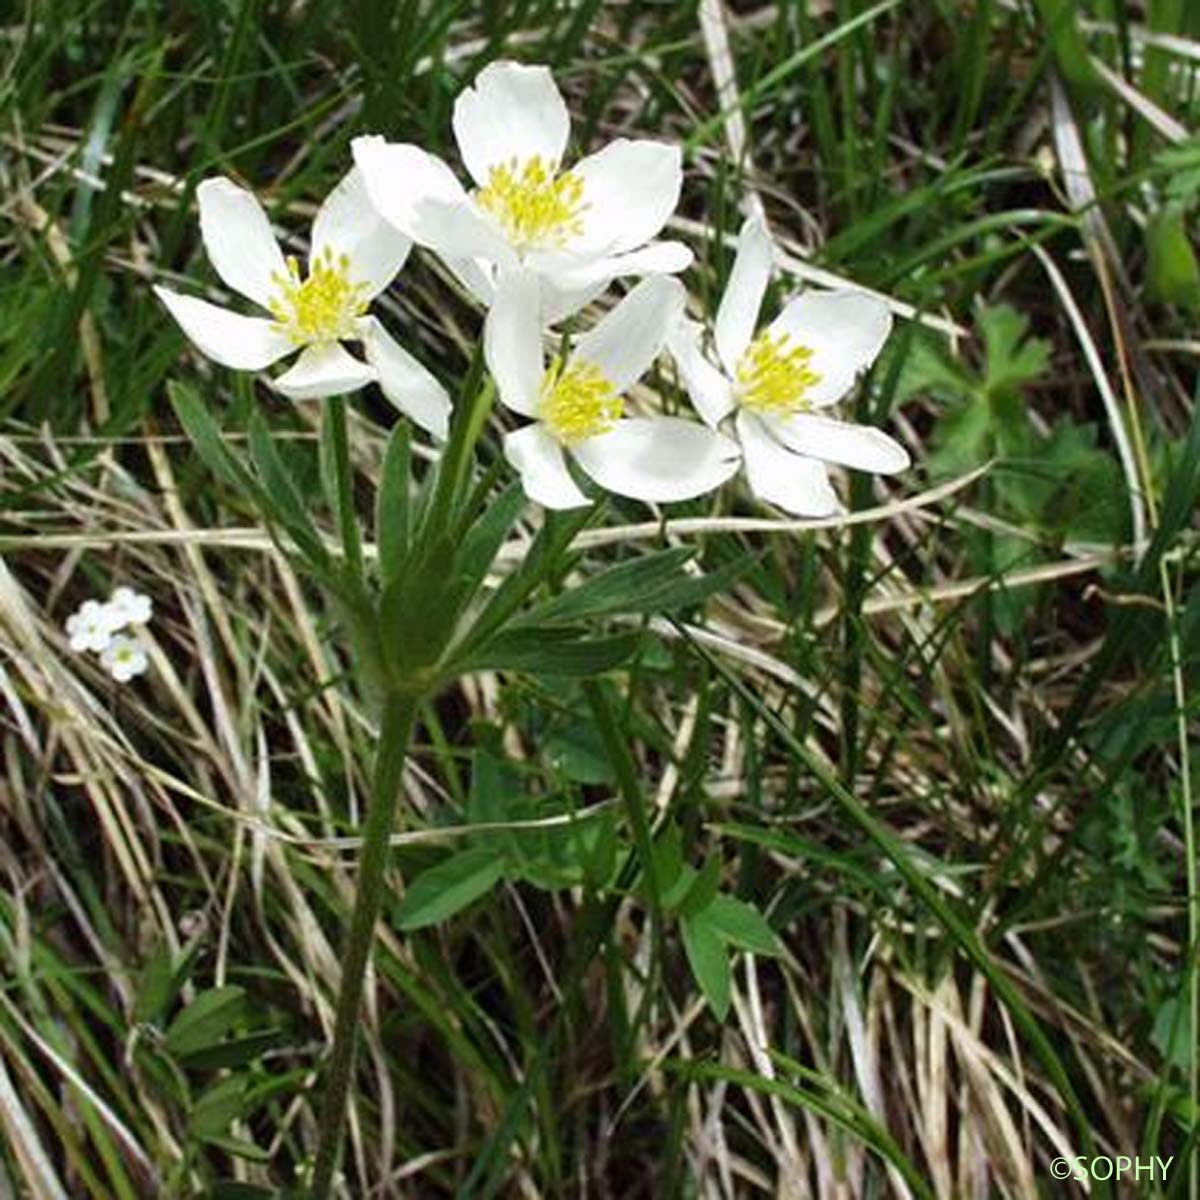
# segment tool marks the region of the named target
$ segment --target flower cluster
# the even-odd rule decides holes
[[[150,598],[126,586],[116,588],[107,603],[89,598],[67,619],[65,627],[71,649],[76,652],[92,652],[99,655],[101,663],[116,681],[125,682],[146,671],[148,664],[147,652],[138,635],[151,618],[152,606]]]
[[[531,498],[550,508],[574,508],[590,502],[568,465],[571,461],[604,490],[652,503],[690,499],[720,486],[742,466],[757,497],[798,515],[827,516],[840,510],[826,464],[879,472],[898,472],[910,462],[904,448],[887,435],[827,415],[875,358],[890,332],[891,316],[883,302],[856,290],[810,291],[790,301],[765,329],[756,328],[774,265],[774,250],[762,222],[747,220],[711,332],[685,315],[686,291],[673,276],[691,265],[692,253],[680,242],[657,240],[680,198],[682,170],[680,147],[656,140],[618,139],[591,155],[564,167],[570,124],[566,105],[547,68],[498,61],[486,67],[456,101],[451,125],[470,187],[449,166],[419,147],[363,135],[352,142],[354,166],[320,207],[313,226],[307,271],[281,253],[259,201],[226,179],[207,179],[198,189],[201,231],[209,257],[225,284],[270,314],[250,317],[159,287],[155,291],[192,341],[207,356],[231,368],[257,371],[298,350],[297,361],[271,384],[296,400],[347,393],[374,381],[399,409],[437,439],[447,435],[450,400],[435,376],[389,334],[369,306],[400,271],[414,242],[436,253],[486,311],[483,349],[502,404],[531,423],[506,435],[504,451]],[[666,349],[676,362],[679,378],[702,420],[625,414],[625,396]],[[594,326],[572,340],[555,330],[619,278],[640,281]],[[547,359],[543,345],[549,340],[563,351]],[[361,346],[361,359],[344,349],[347,342]]]

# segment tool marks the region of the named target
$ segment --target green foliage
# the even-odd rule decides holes
[[[933,478],[950,479],[992,462],[989,488],[994,499],[994,514],[1014,527],[1014,535],[978,529],[967,536],[968,552],[974,572],[991,576],[1034,566],[1052,556],[1063,542],[1116,545],[1126,538],[1128,505],[1123,501],[1124,479],[1114,456],[1097,445],[1097,428],[1061,414],[1046,435],[1038,432],[1029,418],[1030,389],[1046,382],[1050,366],[1050,342],[1031,334],[1027,317],[1006,304],[981,309],[979,323],[984,354],[978,371],[949,359],[923,338],[901,368],[901,396],[934,395],[945,405],[933,435],[934,450],[926,464]],[[1037,588],[1008,589],[995,601],[994,616],[1007,633],[1019,628],[1039,594]]]

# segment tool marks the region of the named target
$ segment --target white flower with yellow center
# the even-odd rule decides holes
[[[101,653],[101,662],[115,680],[119,682],[126,682],[135,676],[144,673],[148,666],[148,657],[145,649],[137,639],[124,635],[114,636]]]
[[[547,364],[543,354],[537,278],[520,270],[504,275],[485,327],[485,354],[503,404],[535,422],[505,437],[504,454],[517,471],[530,498],[554,510],[578,507],[591,503],[572,477],[565,458],[568,453],[589,477],[608,491],[651,503],[691,499],[718,486],[736,472],[740,459],[732,440],[700,424],[673,417],[630,418],[624,415],[624,393],[646,372],[684,311],[683,285],[668,276],[644,279],[592,329],[580,338],[565,361],[555,357]]]
[[[824,517],[840,511],[840,503],[830,484],[826,463],[881,473],[897,473],[911,463],[906,449],[882,431],[834,419],[821,412],[844,397],[860,374],[875,360],[891,329],[891,314],[881,301],[856,291],[808,291],[790,302],[766,329],[754,333],[772,267],[772,245],[761,222],[751,217],[741,228],[737,255],[716,316],[714,338],[719,366],[705,354],[701,326],[684,319],[668,341],[683,381],[700,414],[714,430],[732,413],[750,485],[759,497],[799,516]]]
[[[368,193],[381,215],[413,240],[436,251],[484,305],[492,305],[501,274],[519,267],[538,275],[543,323],[551,324],[581,307],[615,278],[678,272],[689,264],[693,255],[682,243],[653,241],[677,205],[682,179],[680,147],[657,141],[619,139],[565,170],[561,165],[571,126],[567,106],[547,68],[499,61],[488,65],[454,102],[453,129],[462,159],[476,187],[468,193],[445,163],[412,144],[391,144],[376,136],[358,137],[352,144],[355,162],[363,172]]]
[[[445,391],[430,372],[396,342],[367,310],[372,299],[387,287],[404,263],[412,242],[379,217],[368,200],[359,172],[352,168],[321,205],[313,224],[308,271],[302,271],[295,257],[285,259],[256,197],[223,177],[204,181],[197,190],[202,238],[211,263],[225,284],[269,312],[269,317],[245,316],[199,299],[158,287],[154,290],[193,343],[209,358],[234,369],[258,371],[299,350],[295,365],[271,381],[274,388],[296,400],[345,394],[374,381],[397,408],[436,437],[446,437],[450,403]],[[342,342],[361,342],[366,362],[347,353]]]

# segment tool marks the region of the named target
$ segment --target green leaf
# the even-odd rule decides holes
[[[283,1035],[277,1030],[268,1030],[249,1034],[243,1037],[225,1040],[211,1046],[186,1053],[176,1055],[183,1065],[193,1070],[214,1070],[240,1067],[260,1057],[267,1051],[281,1044]]]
[[[269,512],[287,532],[305,559],[320,572],[328,572],[331,566],[330,558],[321,538],[312,523],[290,474],[280,458],[272,440],[269,428],[258,413],[254,413],[249,424],[249,443],[251,455],[258,470],[264,492],[269,502]]]
[[[687,578],[683,573],[683,567],[695,554],[694,548],[682,547],[650,554],[603,570],[531,611],[527,620],[538,623],[569,622],[611,614],[641,611],[648,598]]]
[[[242,1115],[248,1080],[244,1075],[233,1075],[220,1080],[208,1088],[198,1099],[190,1114],[189,1127],[194,1136],[205,1140],[226,1135],[232,1122]]]
[[[989,395],[1018,390],[1040,378],[1047,371],[1052,345],[1043,339],[1029,336],[1028,317],[1007,304],[985,307],[980,316],[981,330],[986,350],[986,366],[984,385]]]
[[[684,917],[698,916],[710,907],[716,897],[719,884],[722,862],[720,857],[714,854],[708,857],[679,902],[679,910]]]
[[[1159,302],[1178,305],[1193,316],[1200,311],[1200,267],[1187,232],[1183,210],[1177,205],[1169,205],[1153,217],[1146,227],[1145,234],[1148,252],[1147,277],[1147,295]]]
[[[171,952],[163,946],[150,957],[140,975],[135,995],[134,1020],[140,1023],[156,1023],[163,1017],[177,994],[182,980],[178,977]]]
[[[936,425],[933,439],[935,450],[927,459],[927,469],[932,479],[953,478],[966,473],[990,459],[991,410],[985,397],[975,397],[947,412]]]
[[[484,847],[457,852],[440,864],[423,872],[410,886],[393,914],[397,929],[411,931],[441,922],[463,909],[490,890],[504,875],[504,861],[492,848]]]
[[[164,1044],[168,1052],[179,1058],[216,1046],[247,1012],[246,991],[239,986],[230,985],[201,992],[176,1018],[166,1032]]]
[[[411,533],[410,491],[412,462],[410,429],[407,421],[401,420],[394,427],[388,440],[381,471],[381,477],[376,499],[375,523],[379,576],[385,588],[401,573],[408,555]]]
[[[514,482],[503,491],[471,526],[463,540],[458,557],[460,564],[459,570],[470,594],[474,593],[494,560],[508,532],[527,507],[527,500],[520,482]]]
[[[261,1163],[271,1162],[272,1155],[269,1151],[249,1141],[227,1135],[205,1135],[202,1140],[208,1145],[216,1147],[225,1151],[230,1155],[250,1161]]]
[[[727,952],[724,943],[705,914],[682,918],[681,925],[684,947],[691,971],[715,1016],[722,1022],[726,1017],[730,1006],[731,976]]]
[[[179,421],[205,465],[229,486],[249,498],[260,508],[265,507],[265,496],[242,464],[235,458],[226,445],[220,429],[203,403],[189,387],[170,380],[167,385],[168,395]]]
[[[516,670],[538,675],[569,677],[591,677],[614,669],[627,661],[636,651],[641,635],[635,632],[592,638],[579,636],[577,631],[558,628],[521,628],[501,632],[466,660],[454,663],[450,669],[456,674],[482,670]]]
[[[760,912],[750,904],[727,895],[716,895],[703,914],[713,929],[722,939],[743,950],[766,956],[774,956],[780,954],[780,944],[776,935]]]
[[[667,824],[653,844],[652,850],[655,872],[662,902],[668,906],[675,898],[674,893],[680,886],[682,877],[685,873],[682,848],[682,835],[678,825],[672,821]],[[693,871],[683,884],[683,891],[690,883]]]

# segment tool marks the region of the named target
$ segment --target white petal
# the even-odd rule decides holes
[[[581,260],[575,255],[551,254],[528,255],[526,261],[557,287],[566,290],[576,290],[606,284],[616,278],[678,273],[691,265],[694,256],[690,248],[682,242],[654,241],[634,251],[592,259]]]
[[[881,430],[803,412],[787,418],[769,418],[766,423],[775,436],[792,450],[808,457],[861,470],[891,475],[910,466],[910,456],[903,446]]]
[[[772,245],[760,217],[751,217],[745,221],[739,234],[738,251],[717,312],[714,331],[717,350],[726,369],[732,375],[736,373],[738,363],[753,337],[766,288],[769,282],[773,256]]]
[[[554,281],[541,276],[541,319],[544,327],[553,326],[573,315],[597,298],[607,289],[610,280],[605,279],[580,288],[564,288]]]
[[[702,328],[696,323],[683,318],[668,340],[668,347],[675,361],[682,381],[696,409],[709,426],[716,428],[735,406],[731,380],[709,361],[702,349]]]
[[[520,474],[524,490],[531,499],[551,509],[565,509],[585,506],[592,503],[575,483],[568,470],[562,447],[538,422],[505,436],[504,442],[505,457]]]
[[[286,372],[272,381],[272,387],[296,401],[346,394],[355,391],[376,379],[376,373],[373,368],[351,356],[338,342],[307,346],[301,353],[295,364]]]
[[[454,133],[466,168],[478,185],[486,185],[491,167],[515,158],[521,164],[536,155],[557,170],[569,135],[569,113],[548,68],[501,61],[486,66],[476,78],[474,84],[463,91],[455,102],[452,121]]]
[[[793,453],[774,439],[756,414],[741,411],[735,420],[745,458],[747,478],[752,490],[759,498],[795,515],[816,518],[831,516],[841,511],[841,505],[830,484],[827,471],[823,463]]]
[[[413,144],[391,144],[376,135],[355,138],[351,146],[356,165],[360,168],[372,204],[381,216],[406,236],[445,255],[462,258],[482,257],[496,262],[515,263],[516,257],[497,227],[476,208],[446,164]]]
[[[446,266],[470,294],[484,307],[490,307],[494,300],[496,292],[495,273],[493,265],[485,259],[453,257],[444,254],[440,256]]]
[[[740,457],[736,443],[702,425],[672,417],[624,419],[611,431],[586,440],[573,447],[574,456],[586,472],[607,491],[645,501],[668,502],[693,498],[718,487],[737,471]]]
[[[376,318],[362,318],[358,325],[367,362],[375,371],[379,385],[386,398],[415,423],[439,440],[446,440],[452,403],[445,389],[432,373],[392,337]]]
[[[500,399],[507,407],[525,416],[535,416],[544,366],[541,346],[540,291],[538,278],[530,272],[515,270],[501,274],[495,300],[487,315],[484,334],[485,359],[496,382]]]
[[[228,367],[241,370],[260,370],[295,350],[295,346],[269,319],[244,316],[197,298],[186,296],[156,285],[154,291],[191,341],[209,358]]]
[[[820,378],[805,395],[810,402],[821,407],[834,403],[849,390],[858,374],[873,362],[890,332],[892,321],[890,312],[884,302],[859,292],[845,290],[824,292],[811,291],[790,302],[770,326],[771,334],[785,333],[794,341],[814,350],[810,365]]]
[[[671,276],[652,276],[642,281],[591,330],[578,340],[572,358],[594,363],[618,393],[623,393],[647,370],[661,350],[682,314],[685,298],[684,286]]]
[[[255,195],[224,178],[204,180],[197,189],[201,233],[207,254],[219,276],[232,289],[266,308],[279,289],[276,279],[286,275],[284,259],[265,213]]]
[[[411,241],[378,214],[371,203],[359,168],[351,168],[324,200],[315,218],[312,231],[311,258],[315,259],[328,249],[335,257],[345,254],[349,260],[349,273],[353,282],[366,285],[365,298],[372,298],[387,287],[403,265],[411,247]]]
[[[640,247],[661,230],[678,203],[682,181],[681,152],[679,145],[646,140],[618,139],[596,153],[580,161],[573,170],[583,181],[583,198],[587,206],[581,214],[583,229],[581,235],[572,241],[572,249],[583,255],[611,254]]]

